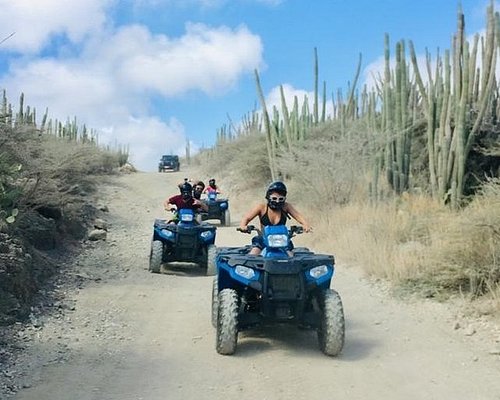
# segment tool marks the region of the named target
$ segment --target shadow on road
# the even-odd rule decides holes
[[[161,274],[166,275],[172,275],[186,277],[195,277],[206,276],[206,268],[202,267],[195,263],[179,262],[172,262],[168,263],[164,263],[162,266],[162,270]]]
[[[254,328],[239,333],[238,343],[236,356],[245,357],[251,357],[258,353],[262,353],[268,351],[272,351],[278,347],[284,349],[289,352],[310,357],[316,353],[321,357],[325,357],[319,348],[316,330],[296,327],[291,325],[277,325]],[[367,358],[378,344],[368,336],[362,336],[362,331],[357,326],[356,331],[359,331],[359,335],[351,330],[351,323],[347,322],[345,344],[342,353],[334,358],[343,361],[354,361]]]

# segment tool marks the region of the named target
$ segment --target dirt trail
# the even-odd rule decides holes
[[[492,337],[466,336],[463,328],[454,329],[455,317],[444,307],[429,303],[405,304],[390,298],[384,290],[361,277],[357,269],[339,266],[333,284],[342,296],[346,317],[346,345],[340,358],[327,358],[318,349],[315,333],[287,327],[241,333],[235,356],[220,356],[215,351],[213,329],[210,322],[211,279],[194,266],[165,271],[161,276],[147,271],[149,249],[153,218],[164,215],[161,205],[166,196],[183,176],[179,174],[138,173],[118,178],[104,190],[103,199],[110,209],[108,219],[111,225],[108,240],[88,250],[76,261],[79,273],[88,279],[103,278],[67,294],[76,307],[61,318],[46,318],[43,328],[34,333],[27,354],[33,367],[28,382],[15,398],[19,400],[76,400],[237,399],[419,399],[500,399],[500,357],[489,350],[498,345]],[[237,233],[232,226],[217,229],[217,245],[243,245],[249,240],[248,236]],[[55,360],[50,354],[64,354]]]

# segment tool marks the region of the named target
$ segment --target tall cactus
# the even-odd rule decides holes
[[[411,153],[411,137],[413,121],[412,114],[413,104],[410,100],[410,96],[412,84],[405,55],[405,44],[403,40],[396,44],[395,69],[391,71],[390,60],[390,37],[386,33],[384,42],[385,46],[384,57],[385,61],[384,78],[382,85],[382,130],[385,134],[385,147],[384,151],[385,167],[388,182],[395,192],[399,194],[409,189],[410,185],[409,181]]]
[[[265,128],[266,132],[266,145],[268,154],[269,168],[272,180],[275,180],[277,176],[276,165],[276,158],[275,133],[274,128],[271,124],[270,118],[268,113],[266,104],[265,99],[261,85],[259,75],[257,70],[254,70],[255,75],[257,90],[261,104],[264,123]]]
[[[314,100],[313,109],[314,125],[317,125],[319,122],[319,108],[318,101],[319,103],[318,86],[318,79],[319,81],[318,72],[319,68],[318,67],[318,54],[316,46],[314,49]]]
[[[444,60],[438,56],[434,76],[430,73],[432,65],[428,56],[426,65],[429,75],[428,84],[424,85],[417,61],[415,50],[412,43],[410,43],[411,58],[419,89],[423,97],[427,122],[427,146],[429,166],[430,187],[433,196],[450,202],[455,206],[459,205],[464,195],[467,160],[487,111],[491,107],[492,97],[495,93],[495,76],[500,18],[494,11],[494,4],[492,0],[487,10],[487,22],[486,35],[481,41],[481,52],[482,62],[481,71],[477,66],[478,36],[474,37],[472,45],[466,40],[464,16],[460,6],[457,13],[457,30],[452,43],[452,54],[445,52]]]

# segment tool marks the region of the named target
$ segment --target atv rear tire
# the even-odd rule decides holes
[[[338,293],[334,290],[330,289],[326,289],[321,294],[318,300],[322,311],[321,320],[321,325],[318,331],[318,340],[321,351],[328,356],[337,356],[342,350],[344,344],[345,332],[345,324],[342,301]]]
[[[230,226],[230,213],[228,209],[226,210],[225,210],[223,215],[221,219],[221,225],[226,226]]]
[[[163,260],[163,244],[160,240],[155,240],[152,242],[151,249],[149,265],[149,271],[153,272],[154,273],[160,273],[161,269],[161,265]]]
[[[207,267],[206,274],[208,276],[213,276],[216,274],[217,268],[216,263],[217,251],[217,247],[214,245],[209,245],[207,248],[207,258],[206,263]]]
[[[219,354],[226,355],[230,355],[234,353],[236,349],[238,330],[237,322],[238,320],[238,295],[236,291],[232,289],[224,289],[218,293],[218,310],[217,317],[216,340],[216,350]]]
[[[217,328],[217,324],[218,304],[218,279],[216,275],[213,279],[212,292],[212,298],[211,319],[212,327]]]

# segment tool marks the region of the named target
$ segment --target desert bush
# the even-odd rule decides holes
[[[5,229],[7,223],[13,223],[18,212],[16,206],[22,194],[22,190],[16,183],[17,179],[20,175],[23,166],[21,157],[19,157],[18,146],[13,145],[14,131],[10,126],[0,123],[0,229]],[[26,142],[26,136],[24,131],[20,131],[19,137],[20,145],[24,146]]]
[[[128,161],[128,147],[119,147],[112,150],[97,145],[96,133],[78,125],[75,118],[63,124],[57,121],[47,120],[47,112],[43,117],[41,124],[37,125],[35,109],[24,106],[24,95],[20,96],[18,110],[14,113],[13,108],[8,102],[4,90],[1,103],[0,120],[0,213],[4,221],[8,218],[12,222],[13,212],[18,210],[14,207],[35,207],[48,203],[52,205],[64,205],[68,199],[65,193],[73,192],[69,196],[91,188],[96,175],[110,173]]]
[[[477,297],[486,293],[495,293],[500,282],[500,180],[492,179],[482,187],[479,193],[465,209],[434,221],[430,228],[430,242],[424,258],[425,262],[420,279],[437,290],[465,292]]]
[[[236,141],[221,143],[214,148],[202,151],[193,158],[193,164],[202,170],[204,175],[209,176],[224,176],[227,181],[231,183],[231,187],[233,191],[238,192],[260,188],[269,182],[271,178],[270,172],[268,166],[265,139],[262,134],[254,133],[254,134],[243,136]]]
[[[282,151],[277,161],[278,169],[282,178],[287,182],[297,201],[302,202],[312,208],[322,209],[327,205],[335,206],[348,204],[356,198],[366,198],[368,194],[368,181],[366,177],[371,164],[371,156],[367,150],[367,143],[366,126],[360,121],[353,123],[347,134],[342,134],[340,124],[334,121],[316,128],[310,133],[308,140],[296,143],[291,151]]]
[[[43,135],[35,128],[26,126],[15,128],[3,125],[1,129],[0,158],[2,197],[1,203],[4,210],[17,206],[33,206],[48,203],[52,205],[63,204],[68,200],[63,194],[74,189],[74,185],[90,188],[97,175],[110,173],[119,166],[119,156],[115,153],[98,147],[90,143],[77,143],[73,141],[63,140],[51,135]]]
[[[500,282],[500,198],[500,185],[498,180],[490,180],[466,208],[459,210],[452,210],[425,196],[408,195],[373,206],[367,204],[353,203],[333,210],[318,222],[318,232],[329,232],[330,247],[343,262],[361,265],[369,275],[388,279],[396,285],[430,296],[443,298],[458,293],[466,293],[473,297],[484,295],[497,296]]]

